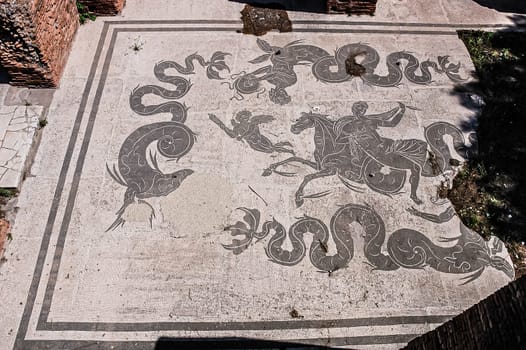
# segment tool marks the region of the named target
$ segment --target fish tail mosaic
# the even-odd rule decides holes
[[[184,124],[187,118],[188,106],[176,100],[185,96],[190,90],[192,86],[190,80],[180,76],[172,76],[165,73],[168,69],[175,69],[178,73],[187,75],[195,73],[194,60],[206,69],[207,79],[216,80],[222,79],[218,73],[223,70],[230,71],[224,60],[229,53],[216,51],[207,62],[203,57],[195,53],[185,57],[185,67],[173,61],[161,61],[154,66],[154,75],[161,82],[173,85],[172,90],[156,85],[147,85],[136,87],[132,92],[129,99],[131,109],[136,113],[142,116],[148,116],[167,112],[173,116],[170,121],[151,123],[138,128],[127,137],[120,148],[118,159],[118,165],[111,168],[107,165],[107,170],[111,177],[119,184],[126,187],[123,204],[116,213],[117,218],[106,230],[112,230],[125,224],[123,215],[127,207],[136,201],[148,205],[151,210],[150,225],[155,217],[155,212],[152,206],[144,200],[148,198],[166,196],[176,190],[187,177],[195,172],[191,169],[183,169],[166,174],[159,169],[157,153],[164,157],[169,161],[178,160],[190,152],[196,140],[196,134]],[[149,94],[155,95],[170,101],[153,105],[144,105],[141,98]],[[156,154],[149,147],[152,143],[156,143]]]
[[[332,217],[328,228],[321,219],[305,216],[292,224],[288,230],[280,223],[274,219],[263,223],[262,230],[258,232],[261,214],[258,209],[238,208],[245,213],[243,220],[224,228],[234,237],[242,236],[242,239],[234,238],[231,243],[222,246],[236,254],[240,254],[250,246],[254,239],[258,241],[267,237],[272,230],[274,234],[269,238],[265,251],[271,262],[286,266],[298,265],[308,253],[311,264],[320,271],[330,273],[347,267],[354,254],[354,247],[351,224],[358,223],[365,232],[363,253],[373,271],[389,271],[401,268],[412,269],[423,269],[428,267],[440,272],[454,274],[465,274],[463,284],[468,283],[479,277],[486,268],[491,267],[504,273],[511,279],[514,275],[513,267],[503,258],[497,255],[503,251],[502,241],[487,242],[482,237],[460,223],[460,235],[441,239],[441,243],[456,242],[453,246],[442,246],[433,242],[422,233],[416,230],[405,228],[396,230],[386,239],[386,230],[383,220],[373,208],[367,205],[347,204],[337,210]],[[438,215],[421,212],[413,208],[409,211],[414,215],[439,223],[448,222],[454,215],[454,209],[450,207]],[[308,233],[313,236],[311,245],[308,249],[303,236]],[[329,238],[334,242],[336,251],[333,255],[328,247]],[[289,250],[282,248],[287,238],[293,248]],[[385,244],[387,253],[382,252]]]

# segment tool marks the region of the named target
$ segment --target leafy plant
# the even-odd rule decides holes
[[[130,49],[137,53],[143,49],[144,42],[140,40],[140,37],[136,37],[132,45],[131,44]]]
[[[76,4],[79,15],[79,22],[82,24],[86,23],[89,20],[93,21],[97,18],[96,17],[93,13],[89,11],[89,8],[85,5],[77,1]]]
[[[466,165],[453,180],[453,185],[448,195],[462,221],[468,226],[484,236],[495,235],[505,242],[517,272],[517,276],[526,275],[526,196],[523,189],[526,184],[526,152],[526,139],[523,134],[526,129],[526,70],[526,37],[524,33],[509,31],[486,32],[482,31],[460,31],[459,36],[466,46],[475,66],[477,81],[466,85],[468,89],[475,91],[483,97],[485,103],[477,117],[478,156],[467,161]]]
[[[9,198],[14,197],[16,194],[16,190],[10,189],[0,188],[0,197]]]
[[[40,119],[39,122],[39,127],[41,128],[45,127],[48,123],[47,119]]]
[[[494,32],[480,31],[460,31],[459,34],[460,38],[463,40],[467,48],[476,67],[480,67],[490,62],[488,55],[488,48],[491,47],[491,41],[495,33]]]

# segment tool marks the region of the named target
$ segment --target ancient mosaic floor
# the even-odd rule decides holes
[[[294,341],[302,343],[359,348],[395,348],[439,325],[509,282],[513,275],[508,254],[496,238],[486,242],[462,225],[447,201],[437,197],[437,187],[453,175],[459,163],[473,151],[476,141],[470,132],[476,111],[469,94],[454,94],[453,86],[470,81],[473,68],[467,52],[451,27],[402,26],[397,28],[364,22],[331,24],[317,19],[299,20],[293,33],[270,33],[260,38],[238,34],[239,20],[132,20],[125,17],[115,21],[98,20],[79,33],[82,48],[76,43],[61,88],[55,93],[39,153],[21,194],[10,259],[25,262],[8,266],[1,289],[11,309],[1,317],[10,330],[0,342],[3,348],[29,349],[91,347],[103,349],[148,349],[162,336],[176,338],[231,337]],[[345,72],[345,59],[352,54],[365,69],[359,78]],[[10,291],[29,290],[25,297]]]

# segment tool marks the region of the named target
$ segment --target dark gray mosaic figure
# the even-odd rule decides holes
[[[156,156],[149,149],[150,144],[157,142],[157,151],[162,155],[170,160],[177,160],[189,152],[193,145],[195,138],[194,133],[182,123],[170,121],[145,125],[137,129],[128,136],[121,147],[118,160],[118,170],[114,165],[112,170],[107,167],[108,172],[114,180],[126,188],[122,207],[116,212],[117,218],[109,227],[108,231],[126,223],[122,216],[126,208],[138,199],[140,203],[149,204],[143,199],[154,197],[166,196],[178,188],[185,179],[194,172],[190,169],[183,169],[166,175],[159,169]],[[154,209],[150,205],[151,211],[150,223],[155,215]]]
[[[206,68],[206,74],[209,79],[219,80],[224,79],[219,76],[219,71],[224,70],[231,71],[224,61],[224,59],[231,54],[219,51],[214,53],[209,61],[205,61],[202,56],[195,54],[189,55],[185,60],[185,67],[173,61],[162,61],[156,64],[154,68],[154,75],[159,81],[173,85],[176,89],[167,89],[163,87],[155,85],[148,85],[137,87],[130,96],[130,105],[133,111],[141,115],[147,116],[162,113],[168,113],[172,114],[172,120],[184,123],[187,115],[186,113],[188,108],[182,103],[173,100],[180,98],[187,94],[192,85],[188,79],[178,76],[165,75],[165,71],[170,68],[174,69],[181,74],[194,74],[195,67],[192,61],[196,60],[201,65]],[[172,100],[161,104],[145,106],[142,102],[142,97],[148,94],[152,94],[167,99]]]
[[[184,66],[172,61],[162,61],[155,65],[154,74],[159,81],[171,84],[175,88],[169,89],[155,85],[140,86],[133,90],[130,96],[130,105],[132,110],[138,114],[146,116],[162,113],[168,113],[172,115],[171,121],[151,123],[141,127],[132,132],[125,140],[120,149],[118,159],[118,168],[114,165],[112,170],[107,166],[108,172],[116,182],[126,187],[123,204],[116,213],[117,218],[106,230],[112,230],[126,223],[122,217],[127,207],[136,201],[146,204],[151,208],[150,224],[155,216],[155,212],[152,206],[143,200],[147,198],[166,196],[176,190],[186,178],[194,172],[190,169],[183,169],[167,174],[163,173],[158,166],[157,155],[152,152],[149,146],[156,141],[156,151],[169,160],[178,160],[189,152],[192,148],[196,138],[195,133],[185,125],[188,109],[183,103],[174,100],[185,96],[191,88],[191,81],[179,76],[172,76],[165,74],[166,69],[173,68],[181,74],[193,74],[195,68],[192,62],[195,60],[206,69],[206,74],[209,79],[222,79],[219,75],[218,70],[230,70],[223,60],[229,54],[221,52],[215,52],[209,61],[205,61],[200,55],[193,54],[186,57]],[[155,105],[144,105],[141,98],[148,94],[153,94],[171,100]]]
[[[312,73],[320,81],[326,83],[342,83],[350,80],[354,77],[348,74],[345,67],[345,61],[350,56],[359,56],[364,58],[360,63],[366,70],[360,77],[364,83],[381,87],[394,87],[399,85],[404,75],[410,82],[421,85],[429,84],[432,80],[431,69],[440,74],[446,74],[452,81],[457,82],[464,80],[458,74],[461,63],[453,64],[449,63],[448,56],[438,56],[437,63],[429,60],[421,62],[412,54],[406,51],[399,51],[388,54],[386,58],[388,73],[384,75],[379,75],[374,72],[379,64],[380,57],[377,51],[370,46],[362,43],[351,43],[337,49],[334,55],[319,47],[313,45],[303,44],[301,40],[294,41],[284,46],[273,46],[261,39],[257,39],[257,46],[266,53],[248,62],[255,64],[270,61],[270,64],[259,68],[251,72],[242,72],[231,77],[234,81],[230,88],[236,92],[233,98],[242,99],[244,95],[266,92],[261,82],[265,81],[274,86],[269,91],[269,97],[272,102],[282,105],[290,102],[291,98],[285,89],[297,83],[297,76],[294,70],[295,65],[312,65]],[[406,63],[402,67],[402,62]]]
[[[364,253],[369,265],[375,270],[390,271],[401,268],[414,269],[422,269],[429,267],[439,272],[457,274],[467,274],[463,285],[477,279],[488,266],[503,272],[512,279],[514,275],[513,267],[504,259],[496,254],[502,252],[502,241],[492,246],[479,235],[460,224],[460,235],[452,238],[441,238],[441,242],[456,242],[454,246],[443,247],[434,243],[423,234],[415,230],[405,228],[399,229],[392,233],[387,240],[386,246],[387,254],[381,252],[386,239],[386,232],[383,220],[374,209],[366,205],[348,204],[338,209],[331,219],[330,228],[322,221],[316,218],[305,216],[294,223],[287,232],[284,226],[274,219],[263,223],[262,230],[258,231],[260,220],[260,213],[258,209],[239,208],[245,212],[244,222],[239,221],[234,225],[224,228],[234,236],[243,236],[243,239],[233,239],[232,244],[223,245],[225,249],[230,250],[235,254],[239,254],[249,247],[254,238],[258,240],[266,238],[272,229],[273,233],[265,249],[267,255],[272,262],[287,266],[294,266],[301,262],[307,253],[307,247],[304,240],[304,235],[310,233],[314,236],[308,251],[310,261],[319,271],[332,272],[346,267],[353,257],[354,251],[351,224],[358,223],[365,230]],[[414,211],[413,214],[430,218],[438,222],[449,220],[452,216],[449,208],[441,217],[431,214]],[[330,255],[327,244],[330,237],[333,241],[337,251]],[[292,245],[292,250],[283,249],[283,245],[287,235]]]
[[[293,150],[286,147],[292,147],[291,143],[286,141],[274,143],[265,136],[260,133],[259,124],[268,123],[276,119],[272,116],[268,115],[260,115],[252,116],[252,112],[244,110],[237,113],[232,121],[231,119],[232,129],[228,128],[218,117],[213,114],[209,114],[209,118],[222,130],[229,136],[234,139],[241,141],[245,141],[252,149],[259,152],[268,153],[278,152],[295,154]]]
[[[437,214],[428,213],[422,212],[413,207],[407,209],[407,211],[413,215],[420,217],[431,222],[437,223],[439,224],[447,222],[454,216],[455,216],[455,211],[453,207],[449,207],[443,212],[437,215]]]
[[[272,164],[263,172],[263,176],[268,176],[275,172],[281,175],[292,177],[293,173],[276,172],[277,167],[296,162],[312,167],[316,172],[305,176],[295,195],[295,200],[298,207],[304,204],[304,198],[315,198],[329,193],[327,192],[304,196],[304,189],[308,183],[317,178],[336,175],[347,188],[357,191],[364,191],[359,185],[364,184],[372,190],[390,196],[400,192],[406,181],[406,171],[410,171],[409,181],[411,188],[410,198],[417,204],[422,203],[417,194],[420,176],[432,177],[453,168],[450,164],[451,155],[448,147],[444,140],[444,135],[450,135],[453,139],[454,149],[466,159],[469,150],[465,143],[463,134],[457,127],[445,122],[435,122],[423,129],[426,141],[416,139],[394,140],[383,137],[376,131],[380,127],[394,127],[399,123],[407,107],[401,102],[398,107],[384,113],[366,116],[368,105],[364,102],[356,102],[352,108],[353,114],[336,120],[331,120],[325,115],[310,113],[302,113],[301,117],[291,126],[292,133],[298,134],[309,128],[315,128],[314,139],[315,148],[313,161],[294,157]],[[428,146],[433,157],[429,157]]]

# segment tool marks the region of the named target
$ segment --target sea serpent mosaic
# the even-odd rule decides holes
[[[297,76],[293,67],[300,65],[311,65],[312,73],[316,79],[324,83],[342,83],[350,80],[354,77],[347,73],[345,61],[350,57],[362,57],[363,59],[360,63],[364,70],[360,77],[363,82],[370,85],[381,87],[394,87],[400,84],[404,77],[414,84],[425,85],[432,82],[431,68],[437,74],[446,74],[448,78],[455,82],[463,81],[459,74],[460,63],[455,64],[449,63],[449,56],[438,56],[437,62],[427,60],[420,62],[413,54],[406,51],[399,51],[388,54],[386,58],[388,73],[384,75],[378,75],[375,71],[380,61],[380,54],[372,47],[363,43],[353,43],[345,45],[337,49],[334,55],[317,46],[306,44],[301,40],[294,41],[282,46],[274,46],[261,39],[257,39],[257,46],[266,53],[248,62],[255,64],[270,61],[269,65],[258,68],[251,72],[242,72],[232,75],[233,83],[229,85],[235,93],[233,98],[241,100],[247,95],[255,93],[259,95],[265,92],[264,81],[273,86],[268,93],[271,101],[280,105],[289,104],[292,99],[285,89],[297,83]]]
[[[305,216],[290,226],[288,233],[284,226],[274,219],[263,223],[262,230],[258,232],[260,221],[260,213],[258,209],[240,208],[245,214],[243,220],[225,228],[233,236],[244,236],[243,239],[233,239],[232,243],[222,246],[238,255],[248,248],[254,239],[259,240],[265,239],[271,231],[275,232],[270,238],[265,250],[270,261],[281,265],[292,266],[299,264],[307,253],[307,248],[303,236],[310,232],[313,237],[308,253],[310,261],[318,270],[330,273],[346,267],[353,257],[354,251],[351,224],[356,222],[365,230],[364,245],[364,253],[367,260],[374,270],[389,271],[401,268],[418,269],[429,267],[440,272],[456,274],[467,274],[464,284],[477,279],[488,266],[503,272],[512,279],[514,275],[514,269],[506,260],[496,254],[503,251],[503,243],[497,239],[493,245],[486,241],[477,233],[460,224],[460,236],[449,238],[441,238],[441,242],[456,242],[455,246],[443,247],[434,243],[421,232],[406,228],[395,230],[386,241],[387,255],[381,251],[386,239],[386,230],[382,219],[372,207],[366,205],[348,204],[339,208],[332,217],[329,228],[324,222],[316,218]],[[411,213],[439,223],[449,221],[454,215],[454,209],[450,207],[444,213],[437,215],[420,212],[412,208]],[[330,237],[336,245],[336,252],[332,255],[328,250],[328,241]],[[292,245],[291,251],[282,248],[287,236]]]
[[[447,135],[452,138],[455,151],[466,159],[476,144],[476,139],[470,134],[468,147],[461,130],[446,122],[434,122],[424,128],[425,140],[411,139],[394,140],[380,136],[378,129],[384,127],[397,127],[408,109],[417,109],[400,102],[391,110],[377,114],[367,113],[368,105],[364,100],[353,104],[351,114],[336,118],[314,113],[303,113],[291,126],[290,131],[297,136],[307,129],[314,129],[314,160],[296,157],[291,141],[284,140],[273,142],[261,132],[259,125],[273,123],[275,117],[267,114],[255,115],[246,109],[236,112],[228,127],[216,114],[209,114],[209,120],[230,138],[246,143],[253,151],[265,153],[290,153],[291,157],[269,165],[261,175],[295,176],[295,173],[277,169],[292,163],[300,163],[315,170],[313,174],[306,175],[295,193],[296,206],[301,207],[307,198],[318,198],[328,195],[329,191],[305,195],[305,187],[314,179],[336,175],[347,188],[361,192],[365,186],[374,191],[389,196],[400,193],[409,171],[410,197],[417,205],[421,203],[417,193],[420,177],[432,177],[452,170],[450,150],[443,137]],[[284,266],[298,265],[308,253],[303,235],[310,233],[314,236],[308,252],[310,261],[318,270],[330,273],[346,267],[355,254],[350,223],[360,224],[365,232],[364,254],[373,270],[389,271],[401,268],[418,269],[429,267],[440,272],[466,275],[464,284],[477,279],[488,266],[513,277],[513,268],[505,259],[497,255],[503,251],[503,243],[496,238],[493,243],[484,241],[479,235],[460,224],[460,236],[444,238],[440,242],[457,242],[446,247],[434,243],[421,232],[406,228],[398,229],[387,237],[383,220],[371,206],[348,203],[335,212],[328,227],[322,220],[305,215],[287,229],[275,219],[263,222],[259,231],[261,213],[258,209],[240,208],[245,214],[243,220],[224,228],[237,238],[223,247],[237,255],[246,250],[254,240],[266,239],[273,230],[265,251],[271,261]],[[172,120],[147,124],[133,131],[125,140],[120,148],[117,165],[106,166],[110,176],[126,189],[122,206],[116,213],[117,217],[107,230],[113,230],[125,224],[123,215],[127,207],[136,201],[147,204],[151,209],[150,226],[156,211],[144,199],[165,196],[175,191],[194,170],[185,168],[166,175],[158,166],[158,154],[170,161],[178,160],[190,152],[197,136],[186,124],[188,106],[178,100],[185,96],[192,86],[190,80],[180,76],[167,75],[165,70],[172,69],[183,75],[195,74],[194,61],[204,68],[209,80],[224,80],[219,71],[231,71],[224,59],[230,54],[217,50],[208,61],[196,53],[186,57],[184,66],[172,61],[161,61],[154,66],[154,74],[157,79],[174,87],[169,89],[156,85],[139,86],[132,91],[129,101],[132,110],[143,117],[168,112]],[[271,64],[251,72],[233,75],[234,82],[230,85],[239,100],[249,93],[264,93],[263,81],[275,86],[269,91],[270,101],[282,105],[292,101],[285,89],[297,82],[294,65],[312,64],[312,74],[323,83],[340,83],[353,79],[344,69],[346,57],[362,55],[365,71],[360,78],[367,84],[384,87],[396,87],[404,77],[414,84],[429,84],[432,78],[430,68],[456,82],[462,80],[458,74],[459,64],[449,64],[447,56],[439,56],[437,63],[428,60],[420,63],[416,57],[403,50],[387,55],[388,75],[382,76],[373,73],[379,62],[379,55],[372,47],[361,43],[344,45],[332,56],[321,48],[296,41],[282,47],[272,46],[259,38],[256,43],[266,53],[250,62],[255,64],[270,60]],[[409,213],[439,224],[450,220],[454,214],[452,207],[438,215],[409,208]],[[153,105],[143,105],[142,98],[150,93],[169,101]],[[333,240],[337,250],[334,254],[328,251],[328,239]],[[286,239],[290,240],[293,249],[287,250],[282,247]],[[386,244],[387,254],[381,250]],[[402,70],[401,61],[407,62]]]
[[[162,61],[155,65],[154,74],[159,81],[171,84],[176,88],[171,90],[155,85],[146,85],[135,88],[130,95],[130,108],[139,115],[148,116],[160,113],[169,113],[173,115],[171,121],[153,123],[142,126],[131,133],[122,144],[118,158],[118,168],[114,165],[111,170],[107,164],[107,171],[116,182],[126,187],[123,204],[116,214],[117,218],[106,230],[112,230],[126,222],[122,217],[127,207],[137,200],[149,206],[151,210],[150,225],[155,215],[155,210],[144,199],[154,197],[166,196],[176,190],[186,178],[195,172],[191,169],[184,169],[168,174],[162,173],[158,166],[157,154],[152,152],[148,147],[156,141],[156,151],[169,160],[178,160],[189,152],[192,148],[196,138],[195,133],[184,124],[187,118],[188,107],[183,103],[176,101],[187,94],[192,85],[189,80],[179,76],[170,76],[165,74],[166,69],[173,68],[181,74],[193,74],[195,68],[192,61],[197,61],[201,66],[206,67],[206,74],[209,79],[222,79],[218,71],[229,69],[224,60],[228,53],[217,51],[212,56],[210,61],[205,61],[203,57],[197,54],[193,54],[186,57],[184,66],[172,61]],[[148,94],[156,95],[171,101],[155,105],[144,105],[141,98]]]

